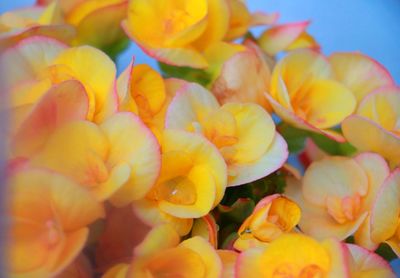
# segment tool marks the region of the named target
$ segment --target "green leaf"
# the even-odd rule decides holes
[[[394,259],[398,258],[397,256],[390,247],[390,246],[385,243],[382,243],[375,252],[389,262],[393,260]]]
[[[212,80],[212,76],[204,70],[191,68],[189,67],[180,67],[169,65],[159,62],[159,66],[162,73],[165,78],[177,78],[185,80],[191,82],[195,82],[200,84],[204,86],[208,86]]]
[[[114,62],[116,62],[116,58],[129,46],[130,42],[130,41],[128,38],[124,38],[113,44],[108,47],[103,48],[102,51],[106,53]]]
[[[304,130],[298,129],[284,122],[281,122],[277,127],[278,132],[283,136],[286,141],[288,145],[289,152],[292,154],[297,153],[304,149],[305,141],[308,136],[309,136],[309,132]]]
[[[320,134],[312,133],[310,136],[316,145],[322,150],[331,155],[351,156],[352,155],[356,153],[356,148],[351,145],[351,144],[347,142],[345,143],[340,143]]]
[[[247,198],[240,198],[231,206],[230,207],[221,205],[218,206],[218,210],[221,218],[221,222],[229,222],[227,223],[233,222],[241,224],[253,211],[255,206],[255,202],[251,199]]]

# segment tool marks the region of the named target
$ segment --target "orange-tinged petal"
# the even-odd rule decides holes
[[[321,275],[327,275],[331,269],[329,253],[323,246],[313,239],[300,234],[288,234],[282,236],[266,247],[260,248],[253,248],[241,253],[238,258],[236,268],[236,277],[274,277],[274,275],[291,275],[295,277],[300,277],[309,271],[314,271]],[[267,269],[265,265],[269,266]]]
[[[366,175],[362,168],[351,158],[339,157],[328,157],[312,163],[304,174],[303,183],[303,188],[304,198],[316,205],[324,205],[328,196],[336,196],[342,198],[348,196],[352,196],[357,193],[364,197],[368,191],[368,180]]]
[[[297,116],[295,114],[284,107],[276,101],[269,95],[265,93],[265,96],[268,100],[274,110],[282,120],[292,125],[297,128],[312,131],[326,136],[329,138],[338,142],[345,142],[344,137],[340,134],[332,130],[326,129],[319,129],[311,125],[304,120]]]
[[[394,166],[400,163],[400,136],[384,129],[376,123],[366,118],[356,115],[352,115],[344,120],[342,124],[342,131],[347,140],[360,151],[369,151],[378,153],[390,161],[392,166]]]
[[[303,33],[309,24],[309,21],[305,21],[303,22],[292,23],[281,25],[275,26],[271,28],[264,32],[258,40],[259,45],[264,51],[270,55],[274,55],[281,51],[285,50],[292,43]]]
[[[325,80],[319,80],[312,83],[305,94],[306,99],[302,104],[305,108],[305,120],[310,124],[318,128],[324,129],[325,128],[329,128],[341,123],[343,119],[352,114],[356,106],[356,101],[351,91],[337,82]]]
[[[378,255],[372,252],[353,244],[346,244],[349,251],[351,257],[350,262],[350,269],[353,277],[359,277],[376,278],[383,277],[392,278],[396,277],[387,261],[386,261]]]
[[[209,242],[214,248],[217,248],[218,244],[217,239],[218,241],[218,228],[219,228],[212,214],[209,214],[201,218],[195,219],[191,233],[191,237],[198,236],[199,236],[203,238]]]
[[[269,89],[271,73],[269,67],[264,59],[262,54],[258,48],[248,42],[248,47],[244,50],[237,53],[231,57],[224,63],[220,72],[215,81],[213,82],[211,90],[221,104],[232,102],[251,102],[259,104],[266,108],[269,108],[268,102],[263,95]],[[247,78],[243,78],[243,76],[247,76]]]
[[[49,90],[39,101],[26,117],[13,138],[13,146],[15,155],[28,155],[33,154],[36,150],[40,149],[55,129],[62,125],[75,120],[85,120],[88,110],[88,101],[86,93],[81,83],[71,80],[56,85]]]
[[[151,230],[146,236],[142,242],[134,249],[134,256],[149,256],[158,252],[162,253],[161,252],[177,246],[180,241],[180,237],[170,225],[166,224],[157,226]]]
[[[301,35],[287,47],[286,46],[286,51],[289,51],[302,48],[319,49],[320,46],[312,36],[306,32],[304,32],[300,34]]]
[[[163,224],[167,224],[173,227],[180,236],[184,236],[188,234],[192,228],[193,222],[193,218],[185,219],[176,217],[172,215],[166,213],[160,210],[156,201],[149,200],[146,198],[139,201],[135,201],[133,204],[133,210],[142,221],[147,224],[153,227]]]
[[[66,66],[72,73],[73,77],[79,80],[85,86],[86,90],[92,92],[94,99],[89,99],[91,105],[94,105],[95,109],[94,114],[94,119],[96,122],[100,122],[117,110],[117,100],[115,82],[116,69],[114,64],[108,56],[96,48],[86,46],[71,48],[64,51],[56,57],[53,63]],[[84,63],[81,61],[87,61]]]
[[[379,243],[389,239],[395,234],[399,224],[400,206],[400,169],[396,169],[385,181],[384,184],[379,191],[371,213],[371,236],[374,242]]]
[[[205,273],[203,277],[210,278],[215,277],[219,277],[222,272],[222,264],[220,259],[215,249],[206,241],[202,238],[197,236],[198,237],[193,237],[182,242],[179,246],[185,247],[192,250],[200,256],[204,264],[205,269]]]
[[[126,278],[128,274],[129,268],[129,264],[118,264],[107,270],[107,272],[101,277],[104,278]]]
[[[126,112],[119,112],[110,117],[101,125],[101,129],[107,138],[110,145],[108,153],[107,162],[113,165],[123,162],[129,165],[131,172],[129,180],[113,195],[111,200],[113,204],[120,206],[126,205],[134,200],[143,198],[153,185],[159,174],[161,160],[160,155],[159,146],[157,141],[149,129],[142,123],[136,115]]]
[[[222,264],[222,278],[230,278],[234,277],[235,271],[235,267],[236,261],[239,255],[237,252],[229,250],[224,250],[220,249],[216,251],[221,260]]]
[[[14,47],[10,48],[1,55],[1,67],[7,66],[6,76],[7,84],[9,88],[14,88],[24,82],[34,80],[38,73],[42,72],[47,66],[51,65],[55,57],[66,48],[66,45],[54,39],[36,36],[28,38],[21,41]],[[31,101],[33,102],[37,99]]]
[[[233,40],[238,38],[244,35],[248,30],[250,26],[251,18],[250,12],[248,10],[246,5],[243,1],[239,0],[230,0],[227,1],[229,9],[229,26],[228,31],[225,36],[225,40]]]
[[[376,61],[369,57],[360,53],[342,52],[344,53],[335,53],[330,56],[329,60],[332,66],[336,79],[350,89],[356,97],[358,103],[369,93],[378,88],[387,85],[393,85],[394,82],[388,71],[380,64]]]
[[[204,50],[208,46],[215,42],[220,41],[224,38],[229,28],[229,8],[227,2],[224,0],[207,0],[208,5],[207,16],[207,24],[206,28],[201,35],[193,44],[196,49]]]
[[[367,95],[361,102],[356,112],[357,115],[364,117],[373,121],[377,123],[385,129],[399,135],[400,133],[400,87],[392,86],[386,86],[388,87],[383,87]]]
[[[258,159],[252,162],[241,164],[234,164],[229,166],[230,173],[235,174],[229,177],[229,185],[234,186],[246,183],[246,182],[256,180],[266,176],[280,168],[284,164],[286,160],[288,155],[287,144],[283,137],[277,133],[276,133],[274,138],[268,150]]]
[[[58,255],[57,259],[51,267],[50,269],[51,273],[59,273],[69,265],[73,262],[73,261],[79,254],[82,250],[86,242],[89,232],[89,228],[82,228],[82,229],[72,232],[66,234],[63,248]]]

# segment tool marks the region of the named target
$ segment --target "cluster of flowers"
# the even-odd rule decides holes
[[[387,71],[373,59],[358,53],[335,53],[328,57],[320,53],[318,44],[306,31],[309,22],[278,24],[278,14],[250,13],[243,0],[74,0],[40,1],[33,7],[6,13],[0,16],[0,65],[10,99],[1,109],[9,114],[10,120],[6,137],[9,183],[7,220],[9,224],[8,269],[10,277],[102,277],[106,278],[137,277],[395,277],[387,261],[378,250],[390,246],[386,253],[400,255],[400,170],[395,168],[400,165],[400,91]],[[148,65],[131,63],[117,78],[115,63],[108,57],[115,57],[128,42],[128,36],[149,55],[159,61],[163,75]],[[287,163],[288,155],[298,153],[305,169],[304,175]],[[248,30],[256,25],[267,29],[257,38]],[[282,59],[276,60],[276,54],[286,52]]]

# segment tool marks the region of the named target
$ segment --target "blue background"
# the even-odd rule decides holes
[[[308,30],[321,45],[324,53],[329,54],[335,51],[359,51],[372,57],[384,65],[391,73],[398,85],[400,81],[400,0],[289,0],[248,0],[248,5],[252,11],[261,10],[269,12],[279,11],[281,15],[280,22],[291,22],[311,19],[312,23]],[[146,63],[156,67],[156,62],[147,56],[136,46],[132,44],[117,60],[118,67],[120,71],[128,65],[133,55],[136,57],[136,63]],[[8,10],[33,4],[34,0],[0,0],[0,14]],[[400,278],[400,260],[396,260],[391,263],[396,269]]]

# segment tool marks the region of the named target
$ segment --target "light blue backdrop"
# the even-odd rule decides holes
[[[312,21],[309,31],[323,47],[323,51],[328,54],[334,51],[360,51],[376,59],[388,68],[399,85],[400,81],[400,0],[288,0],[247,0],[251,10],[277,11],[281,12],[281,22],[290,22],[311,19]],[[138,47],[132,45],[118,60],[119,69],[125,68],[134,54],[138,63],[147,63],[155,66],[154,61],[142,53]],[[34,0],[0,0],[0,13],[12,8],[21,7],[32,4]]]

